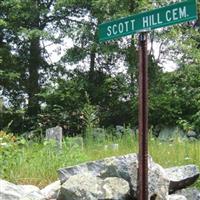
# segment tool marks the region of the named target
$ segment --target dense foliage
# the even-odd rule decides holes
[[[114,0],[36,0],[32,1],[12,0],[2,0],[0,4],[0,88],[1,95],[0,104],[0,129],[8,129],[16,133],[22,133],[33,130],[42,130],[57,125],[62,126],[66,134],[82,134],[85,127],[84,113],[87,112],[87,108],[93,108],[91,115],[95,115],[98,126],[107,127],[118,125],[128,125],[132,127],[137,127],[138,97],[138,51],[137,36],[127,37],[121,40],[104,43],[98,43],[98,25],[104,21],[135,13],[161,5],[166,5],[168,1],[164,0],[152,4],[149,0],[126,0],[122,1]],[[153,47],[149,52],[149,120],[151,126],[165,126],[184,125],[200,134],[200,17],[197,21],[163,29],[150,33],[149,46],[156,42],[156,48],[159,48],[159,57],[154,56]],[[66,49],[61,58],[58,62],[49,62],[49,55],[46,44],[63,45],[65,40],[73,42],[73,46]],[[159,58],[163,60],[173,60],[178,66],[174,72],[164,72],[162,68],[163,64]],[[73,66],[73,70],[69,69]]]

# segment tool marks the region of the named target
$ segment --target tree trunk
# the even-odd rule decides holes
[[[95,84],[95,59],[96,55],[94,50],[91,50],[90,55],[90,66],[88,76],[88,91],[87,89],[91,102],[93,102],[95,94],[94,92]]]
[[[93,81],[94,76],[95,64],[95,59],[96,55],[94,50],[91,50],[90,57],[90,62],[89,77],[89,82],[92,83]]]
[[[131,90],[131,96],[134,97],[136,92],[135,90],[136,88],[136,84],[138,80],[137,79],[138,70],[137,69],[138,57],[136,47],[135,48],[134,36],[132,36],[131,43],[129,50],[129,51],[128,55],[129,54],[128,58],[129,68],[130,80],[131,80],[130,84]],[[137,3],[135,1],[131,0],[130,1],[129,6],[130,4],[129,11],[131,13],[133,13],[137,6]]]
[[[28,104],[28,112],[29,116],[35,116],[39,113],[40,109],[39,100],[37,96],[37,95],[40,91],[39,78],[39,70],[41,59],[40,40],[40,38],[39,37],[31,39],[30,44],[30,57],[28,69],[29,70],[28,89],[28,97],[29,95]]]
[[[39,99],[37,95],[40,91],[39,78],[39,71],[41,63],[41,54],[40,41],[40,37],[37,35],[33,35],[30,40],[30,53],[28,69],[29,73],[28,86],[28,112],[29,116],[33,117],[37,115],[40,111]],[[40,0],[36,0],[38,1],[35,1],[33,13],[34,11],[35,13],[33,17],[33,21],[31,23],[32,29],[36,29],[39,30],[40,28],[40,17],[39,8],[38,6],[40,2]]]

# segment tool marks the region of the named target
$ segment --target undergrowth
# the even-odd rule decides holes
[[[78,145],[69,145],[70,138],[64,138],[62,148],[61,150],[58,149],[53,141],[46,141],[36,142],[28,141],[22,138],[18,139],[10,135],[8,136],[4,133],[0,139],[0,166],[1,164],[0,178],[19,184],[31,184],[39,186],[41,188],[58,179],[57,170],[60,168],[78,164],[88,161],[100,159],[110,156],[122,155],[130,153],[138,153],[138,140],[136,136],[129,133],[124,134],[122,137],[107,137],[104,141],[98,142],[91,139],[82,146]],[[196,141],[190,142],[190,141],[177,138],[169,142],[159,140],[153,137],[149,137],[149,153],[153,158],[153,160],[164,167],[181,166],[179,165],[194,164],[200,166],[200,141]],[[104,148],[110,144],[118,144],[118,149]],[[200,189],[200,180],[194,185]]]

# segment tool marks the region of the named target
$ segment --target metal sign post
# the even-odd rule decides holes
[[[148,65],[147,44],[147,35],[149,35],[145,32],[143,32],[139,34],[139,155],[138,159],[139,161],[138,182],[138,200],[148,200]]]

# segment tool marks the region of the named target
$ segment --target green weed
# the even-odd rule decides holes
[[[122,155],[135,152],[138,152],[138,137],[127,132],[126,134],[119,138],[110,136],[100,143],[93,140],[85,144],[83,148],[77,145],[69,145],[69,141],[67,137],[63,142],[62,150],[56,149],[55,144],[51,141],[47,142],[45,141],[40,143],[23,140],[22,144],[16,145],[8,150],[1,151],[0,162],[4,169],[0,174],[1,178],[15,183],[26,184],[31,184],[43,187],[57,179],[57,169],[82,163],[88,161],[100,159],[110,156]],[[149,153],[153,158],[153,160],[164,167],[181,166],[179,165],[194,164],[200,166],[200,141],[195,141],[191,142],[177,138],[169,142],[159,140],[149,136]],[[105,145],[111,144],[114,143],[118,143],[119,148],[115,150],[105,148]],[[196,186],[200,189],[200,181],[197,181]],[[5,152],[7,156],[5,158]]]

